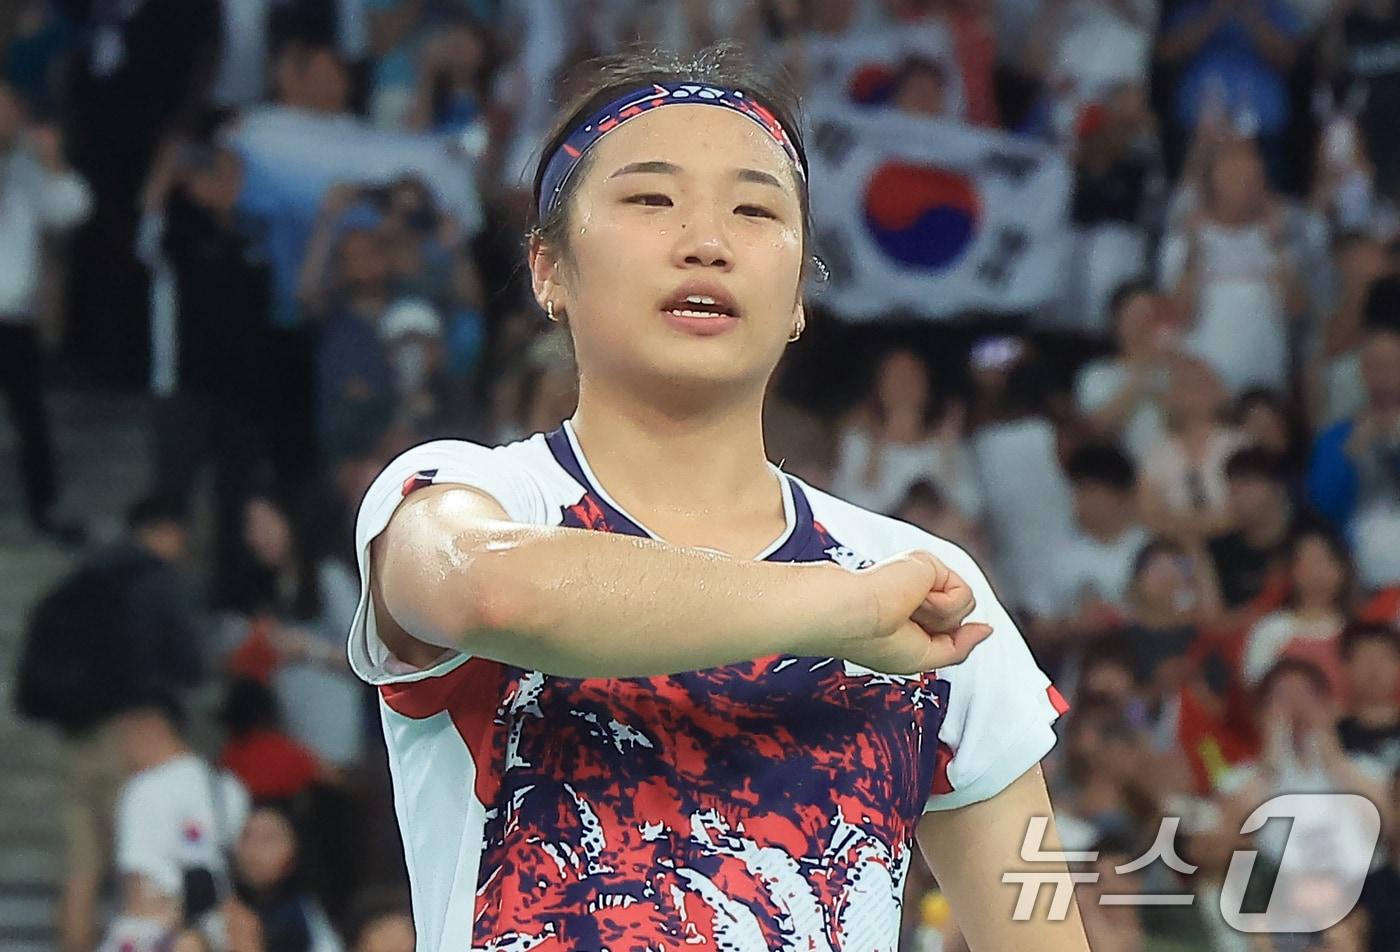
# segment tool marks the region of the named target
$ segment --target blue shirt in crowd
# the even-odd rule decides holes
[[[1229,114],[1238,120],[1245,113],[1253,117],[1258,134],[1269,135],[1283,131],[1289,119],[1289,103],[1286,77],[1257,50],[1248,29],[1235,17],[1224,22],[1184,66],[1177,85],[1174,112],[1177,124],[1184,129],[1195,129],[1202,109],[1212,97],[1221,97]],[[1270,23],[1290,37],[1297,38],[1302,26],[1287,5],[1279,0],[1249,0],[1256,4]],[[1172,29],[1206,14],[1214,0],[1192,0],[1182,4],[1167,18],[1166,29]]]

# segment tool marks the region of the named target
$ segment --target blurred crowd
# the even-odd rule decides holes
[[[770,457],[813,484],[962,544],[976,555],[1071,706],[1047,768],[1065,849],[1099,853],[1078,895],[1095,952],[1162,950],[1393,952],[1400,948],[1400,193],[1400,11],[1391,0],[20,0],[0,14],[0,375],[18,440],[20,477],[34,532],[82,553],[81,567],[34,608],[30,629],[50,634],[48,658],[95,650],[110,673],[79,710],[36,647],[20,669],[21,708],[60,728],[66,883],[58,919],[64,952],[174,947],[248,952],[411,949],[412,929],[373,694],[349,673],[343,643],[359,594],[351,529],[358,500],[386,459],[425,439],[454,435],[494,444],[553,427],[571,413],[577,390],[567,332],[541,319],[521,264],[531,162],[553,113],[591,57],[636,39],[685,52],[731,36],[814,91],[834,50],[889,57],[857,93],[863,107],[1013,135],[1072,169],[1061,287],[1035,312],[844,322],[814,291],[814,319],[775,377],[765,420]],[[125,542],[96,549],[66,512],[44,393],[54,381],[154,393],[150,494],[130,507]],[[1305,845],[1316,879],[1286,884],[1296,907],[1339,883],[1326,872],[1368,869],[1358,909],[1313,936],[1249,936],[1230,929],[1220,910],[1231,854],[1257,848],[1261,869],[1282,867],[1287,838]],[[1333,809],[1244,836],[1245,817],[1274,794],[1360,792],[1379,810],[1382,842],[1371,856],[1365,816]],[[905,906],[908,949],[963,948],[936,884],[916,867]],[[1107,894],[1143,892],[1193,895],[1190,907],[1100,903]],[[1167,829],[1177,862],[1137,865]],[[217,694],[218,723],[195,700]],[[78,636],[101,629],[101,650]]]

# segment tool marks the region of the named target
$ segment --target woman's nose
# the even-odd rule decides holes
[[[733,259],[732,249],[716,216],[708,213],[693,215],[681,225],[681,237],[677,244],[678,255],[685,266],[727,269],[731,266]]]

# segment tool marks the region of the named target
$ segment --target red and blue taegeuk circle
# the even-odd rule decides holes
[[[874,62],[861,65],[852,71],[848,81],[848,96],[853,103],[864,106],[886,105],[892,101],[898,86],[898,75],[892,66],[883,62]]]
[[[864,212],[867,229],[878,247],[893,260],[903,265],[929,270],[945,269],[956,263],[973,243],[981,218],[981,202],[975,186],[967,177],[942,168],[899,161],[887,161],[878,166],[868,178],[864,198]]]

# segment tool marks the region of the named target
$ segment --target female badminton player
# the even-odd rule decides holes
[[[1051,813],[1038,762],[1054,744],[1052,725],[1063,705],[970,557],[954,545],[806,486],[766,460],[760,421],[765,384],[788,343],[803,332],[808,180],[793,101],[753,76],[728,50],[710,50],[685,65],[631,56],[607,65],[546,142],[535,179],[537,217],[528,252],[534,293],[547,317],[567,324],[575,345],[580,384],[576,414],[558,430],[494,449],[453,439],[418,446],[392,462],[364,497],[356,528],[364,593],[349,645],[355,671],[378,688],[421,950],[541,952],[707,948],[719,950],[895,950],[904,882],[917,844],[933,867],[972,950],[1087,950],[1077,911],[1051,922],[1049,889],[1031,922],[1012,922],[1018,888],[1002,883],[1003,872],[1058,868],[1020,856],[1031,818]],[[1053,828],[1034,848],[1057,849]]]

